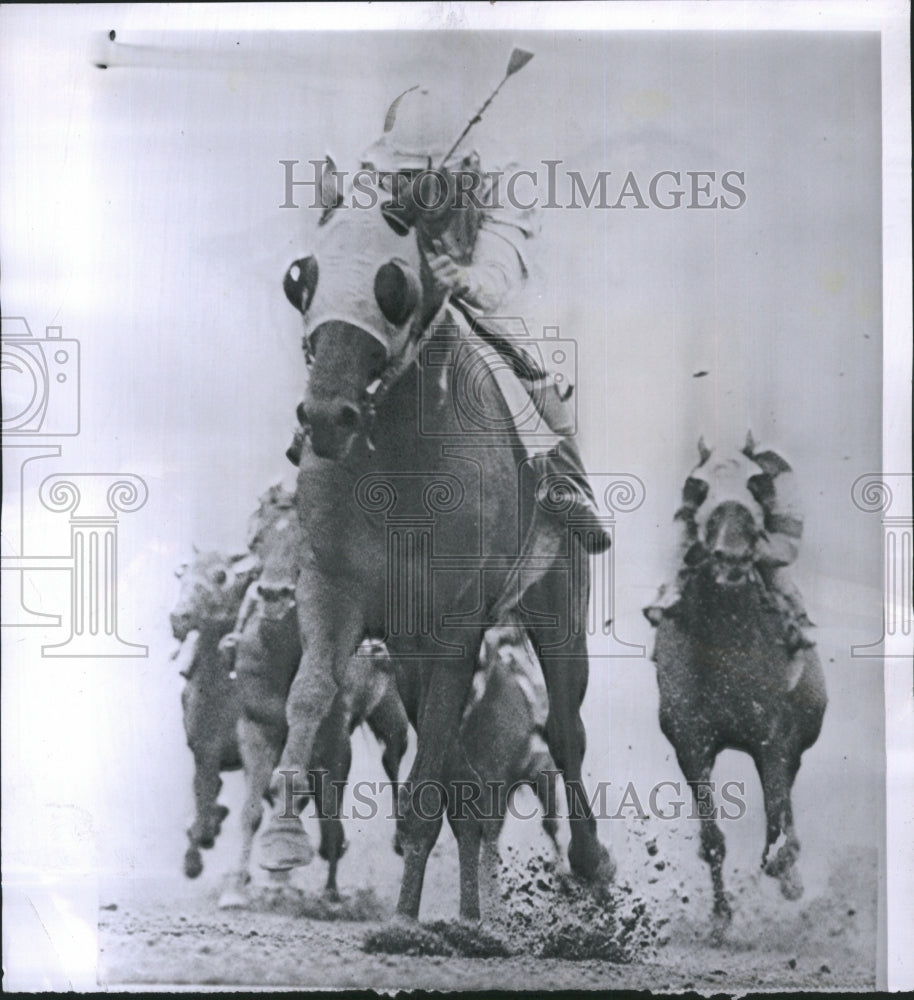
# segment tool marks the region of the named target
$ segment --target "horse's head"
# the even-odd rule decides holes
[[[309,431],[312,447],[317,456],[330,459],[345,458],[357,439],[365,437],[375,405],[415,357],[416,344],[444,302],[444,292],[436,289],[416,234],[439,220],[426,220],[413,201],[405,199],[397,187],[390,191],[380,187],[360,190],[329,208],[314,254],[295,262],[286,273],[284,288],[288,299],[304,314],[304,350],[310,365],[310,377],[300,418]]]
[[[294,493],[278,483],[271,486],[259,499],[258,509],[251,515],[248,524],[248,546],[260,561],[262,567],[257,584],[261,616],[280,621],[295,605],[295,585],[298,574],[300,529]]]
[[[764,513],[751,487],[761,470],[745,451],[716,453],[705,446],[703,440],[699,444],[700,462],[687,479],[684,495],[687,502],[696,506],[695,519],[698,532],[699,550],[713,581],[721,587],[732,588],[748,583],[754,563],[756,544],[764,525]]]
[[[219,631],[232,627],[246,589],[259,571],[259,561],[249,553],[227,556],[219,552],[194,552],[193,560],[179,567],[176,574],[181,581],[179,597],[170,617],[173,636],[182,643],[191,631]]]
[[[270,486],[258,499],[258,507],[250,516],[247,526],[247,544],[249,549],[262,560],[265,558],[265,550],[271,548],[276,535],[286,533],[290,520],[295,520],[295,494],[278,482]]]
[[[756,544],[759,536],[759,528],[752,512],[739,501],[727,500],[714,507],[707,520],[704,533],[704,544],[709,557],[710,570],[715,584],[727,588],[741,587],[750,580],[754,564]]]

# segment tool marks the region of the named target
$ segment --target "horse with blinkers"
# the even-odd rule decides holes
[[[785,898],[796,899],[804,891],[796,865],[800,847],[794,825],[791,792],[803,753],[817,741],[827,701],[823,670],[813,647],[800,650],[803,670],[796,677],[782,617],[755,568],[756,548],[763,530],[762,513],[746,485],[749,477],[765,474],[747,457],[715,459],[700,445],[703,461],[697,483],[706,492],[696,515],[698,538],[686,557],[688,575],[679,604],[662,618],[657,630],[654,654],[660,693],[660,727],[675,749],[681,770],[692,788],[700,823],[700,855],[709,864],[713,888],[715,934],[719,935],[731,919],[731,907],[724,888],[725,839],[716,821],[710,779],[715,760],[723,749],[741,749],[753,758],[763,786],[767,834],[761,863],[766,874],[778,879]]]
[[[533,521],[535,492],[524,473],[525,454],[512,427],[512,415],[494,380],[479,366],[484,346],[470,333],[455,334],[445,292],[435,285],[426,258],[427,227],[441,224],[440,216],[427,216],[415,202],[392,205],[381,188],[369,208],[345,207],[340,190],[324,189],[326,208],[315,254],[297,261],[285,276],[285,293],[304,318],[309,377],[302,411],[310,443],[301,454],[297,494],[302,543],[297,590],[303,653],[287,702],[288,738],[272,785],[280,792],[283,771],[308,772],[318,721],[342,684],[347,658],[366,634],[384,639],[393,658],[419,664],[419,693],[404,700],[418,737],[417,754],[400,803],[399,835],[405,858],[397,913],[402,918],[417,919],[426,861],[441,829],[442,815],[427,816],[410,790],[445,781],[449,762],[459,750],[458,733],[484,631],[513,611],[525,626],[544,674],[550,705],[544,733],[552,756],[565,781],[571,832],[569,858],[573,872],[594,882],[609,878],[611,866],[581,784],[585,737],[580,711],[588,676],[586,636],[572,620],[589,596],[589,570],[571,575],[556,562],[529,572],[524,569],[525,538]],[[263,844],[277,866],[305,863],[310,855],[300,820],[273,813]],[[474,438],[460,412],[468,406],[487,415],[485,430]],[[569,531],[565,546],[581,546]]]

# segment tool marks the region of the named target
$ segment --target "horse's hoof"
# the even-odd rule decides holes
[[[732,909],[727,895],[721,895],[716,901],[712,915],[710,940],[713,946],[720,946],[723,942],[725,933],[732,921]]]
[[[342,898],[337,888],[326,887],[321,895],[324,902],[334,905],[338,905],[342,902]]]
[[[260,866],[269,871],[285,871],[310,864],[314,856],[314,851],[307,834],[301,827],[300,823],[297,819],[293,821],[283,820],[274,820],[270,827],[265,831],[261,839],[261,855]]]
[[[615,865],[607,848],[595,839],[591,844],[587,844],[583,850],[577,848],[574,842],[569,846],[568,856],[572,872],[579,878],[586,882],[596,886],[601,885],[607,885],[613,881],[615,876]]]
[[[247,906],[249,902],[247,888],[250,881],[250,876],[245,870],[228,874],[226,878],[224,888],[217,903],[218,909],[242,908]]]
[[[601,845],[602,852],[602,856],[597,869],[596,875],[596,879],[599,883],[607,885],[613,883],[616,875],[617,867],[608,849]]]
[[[796,866],[794,865],[785,870],[779,877],[781,894],[787,899],[793,901],[797,900],[802,897],[804,890],[800,874]]]
[[[195,879],[202,873],[203,867],[203,862],[199,851],[195,848],[189,848],[185,855],[183,868],[185,876],[191,879]]]

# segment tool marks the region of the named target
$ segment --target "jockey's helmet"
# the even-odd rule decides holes
[[[385,130],[381,137],[364,151],[361,158],[363,165],[385,173],[393,173],[436,169],[442,166],[453,169],[464,163],[472,154],[470,149],[463,143],[448,156],[446,163],[442,164],[442,159],[449,151],[466,123],[455,109],[454,101],[446,95],[431,92],[425,88],[415,87],[398,96],[388,110]]]

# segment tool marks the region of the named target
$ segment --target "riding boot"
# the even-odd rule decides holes
[[[787,678],[787,691],[789,692],[793,690],[799,682],[803,675],[807,662],[807,650],[813,647],[815,644],[804,637],[805,645],[792,650],[788,649],[791,653],[791,657],[788,665]]]
[[[559,524],[564,531],[569,523],[580,531],[582,542],[589,553],[595,554],[605,552],[611,545],[611,536],[599,515],[594,494],[585,474],[580,457],[570,439],[564,438],[556,449],[544,455],[537,455],[528,461],[536,477],[536,489],[537,507],[548,513],[553,524]]]
[[[665,582],[660,585],[658,592],[652,603],[642,609],[644,616],[652,626],[657,627],[666,613],[673,613],[678,606],[682,596],[682,589],[689,575],[685,567],[690,565],[696,542],[693,512],[690,508],[683,506],[674,519],[674,539],[669,548],[670,554],[666,569]]]
[[[293,437],[292,441],[286,450],[285,455],[290,462],[297,468],[300,463],[305,437],[303,429],[298,425],[293,432]]]

